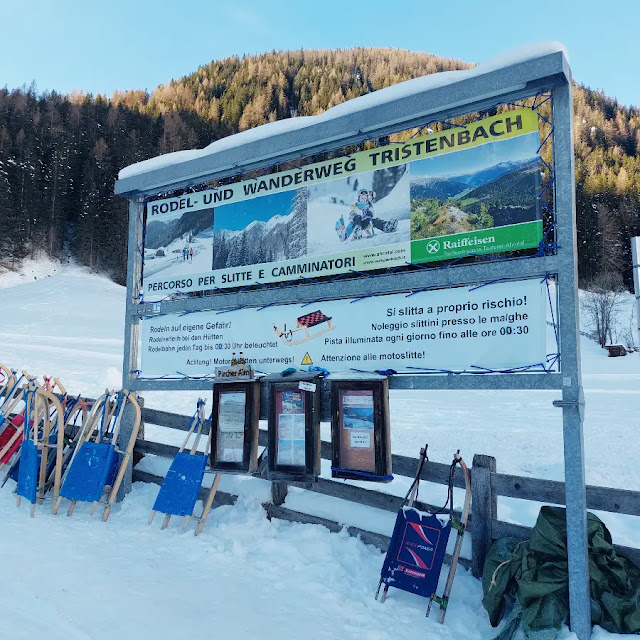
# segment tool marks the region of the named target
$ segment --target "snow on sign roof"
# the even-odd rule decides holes
[[[265,124],[215,141],[202,149],[175,152],[166,154],[127,166],[120,171],[118,176],[120,180],[152,172],[158,169],[177,165],[192,160],[212,155],[281,134],[304,129],[373,107],[383,105],[399,99],[412,96],[430,90],[536,58],[559,52],[567,56],[566,48],[560,42],[543,42],[518,48],[495,57],[471,69],[436,73],[409,80],[347,101],[331,108],[317,116],[296,117]]]

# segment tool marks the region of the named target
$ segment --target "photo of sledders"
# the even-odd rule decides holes
[[[358,192],[357,200],[351,206],[351,210],[349,214],[349,224],[345,227],[344,219],[342,216],[336,224],[336,230],[341,241],[347,240],[350,238],[354,240],[364,237],[373,237],[375,234],[375,229],[387,233],[392,233],[396,231],[398,223],[398,219],[385,220],[375,217],[374,204],[376,196],[376,191],[363,189]]]
[[[310,186],[307,207],[307,256],[328,255],[345,251],[409,241],[410,224],[409,165],[401,165],[384,169],[361,173],[346,178]]]

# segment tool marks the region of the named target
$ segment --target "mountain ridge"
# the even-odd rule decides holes
[[[203,147],[222,137],[265,123],[294,116],[314,115],[354,97],[421,75],[473,66],[459,60],[439,58],[430,54],[392,49],[358,48],[343,50],[288,51],[213,60],[188,75],[155,88],[150,94],[139,90],[117,92],[110,98],[77,94],[65,97],[54,92],[37,96],[35,89],[15,90],[0,89],[0,262],[10,265],[25,256],[45,252],[54,257],[68,255],[98,271],[106,272],[119,282],[126,280],[127,203],[113,196],[113,184],[119,168],[166,152]],[[578,217],[579,276],[584,283],[605,270],[623,274],[629,287],[631,280],[629,236],[640,234],[640,108],[624,106],[600,92],[577,85],[574,91],[574,137],[576,153],[576,198]]]

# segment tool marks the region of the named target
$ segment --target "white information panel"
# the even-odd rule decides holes
[[[544,363],[546,358],[546,287],[537,279],[421,292],[412,295],[400,294],[316,302],[306,306],[292,305],[270,306],[264,309],[248,308],[225,313],[205,312],[190,314],[173,314],[142,319],[141,376],[200,376],[214,373],[217,366],[229,364],[233,353],[243,352],[245,360],[259,372],[279,372],[288,367],[319,366],[334,372],[358,369],[370,371],[383,369],[406,370],[412,367],[451,371],[478,371],[478,367],[495,370],[511,369]]]

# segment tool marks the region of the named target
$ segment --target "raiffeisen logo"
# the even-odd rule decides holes
[[[431,240],[427,243],[426,247],[427,253],[431,254],[435,254],[439,252],[441,247],[439,241],[437,240]]]
[[[445,249],[453,249],[462,247],[478,245],[491,244],[495,243],[495,236],[487,236],[489,237],[480,238],[476,237],[470,238],[466,237],[455,241],[443,240],[443,244]]]

